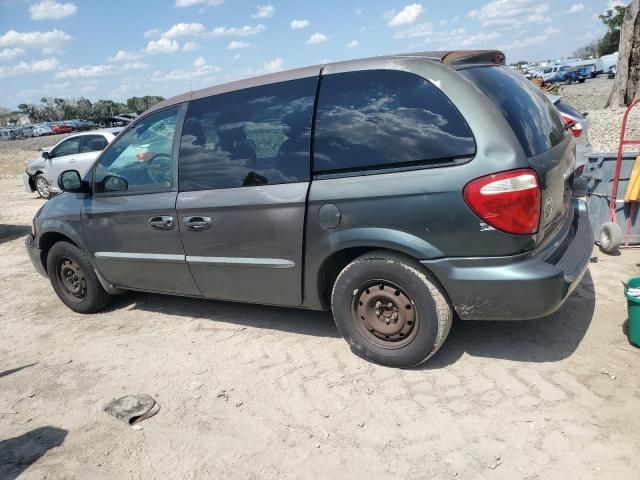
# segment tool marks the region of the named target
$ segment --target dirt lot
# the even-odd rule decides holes
[[[366,478],[563,479],[594,478],[635,479],[640,471],[640,351],[629,345],[623,331],[626,309],[620,281],[640,273],[640,249],[624,250],[620,257],[598,256],[579,287],[559,312],[545,319],[526,322],[457,322],[440,353],[419,370],[396,370],[373,365],[354,356],[337,333],[329,314],[144,294],[125,294],[101,315],[75,315],[56,298],[47,280],[35,273],[22,245],[32,217],[43,202],[22,191],[18,178],[0,179],[0,450],[0,478],[51,479],[92,478]],[[163,408],[136,431],[102,412],[102,406],[114,397],[148,392]]]

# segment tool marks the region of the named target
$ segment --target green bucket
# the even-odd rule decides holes
[[[640,347],[640,298],[629,295],[627,290],[630,288],[640,288],[640,277],[633,277],[625,285],[624,289],[625,297],[627,298],[628,314],[628,329],[629,341],[635,346]]]

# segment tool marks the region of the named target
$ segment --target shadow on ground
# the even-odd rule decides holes
[[[29,364],[18,367],[0,372],[0,378],[11,375],[11,374],[16,373],[26,368],[36,365],[39,362],[35,362],[30,364]]]
[[[590,273],[588,271],[580,284],[560,310],[554,314],[545,318],[527,321],[455,321],[448,338],[439,353],[421,367],[427,369],[441,368],[456,362],[465,353],[473,356],[531,362],[546,362],[562,360],[573,353],[584,336],[592,319],[595,307],[595,292]],[[266,306],[138,293],[120,296],[108,309],[114,311],[123,308],[197,318],[257,328],[271,329],[299,334],[335,338],[340,337],[330,313]]]
[[[0,244],[11,241],[17,238],[27,236],[30,232],[30,226],[26,225],[0,224]]]
[[[48,451],[61,445],[64,441],[68,432],[66,430],[49,426],[34,429],[19,436],[0,441],[0,477],[4,480],[13,480],[18,478],[26,469],[40,458]]]

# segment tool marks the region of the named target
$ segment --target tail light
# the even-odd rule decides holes
[[[464,189],[464,199],[473,212],[489,225],[504,232],[514,234],[532,234],[537,232],[540,218],[541,198],[541,190],[537,174],[532,169],[521,169],[494,174],[476,179],[468,183]]]
[[[583,130],[581,124],[573,119],[567,116],[563,115],[561,115],[564,122],[567,127],[571,132],[575,138],[579,138],[581,135]]]

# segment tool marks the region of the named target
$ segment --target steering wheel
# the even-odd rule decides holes
[[[172,167],[171,169],[172,157],[168,154],[160,153],[153,156],[147,163],[148,166],[147,173],[153,183],[158,184],[166,182],[171,183],[172,181]]]

